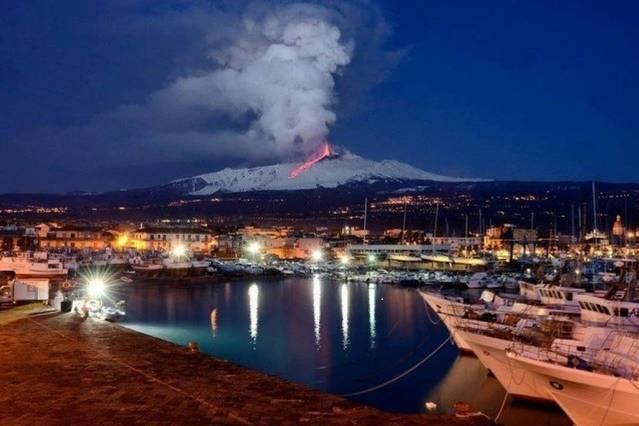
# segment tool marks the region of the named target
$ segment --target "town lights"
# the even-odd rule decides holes
[[[127,244],[129,239],[128,235],[124,234],[124,235],[119,236],[117,240],[117,244],[119,247],[123,247]]]
[[[318,250],[314,250],[311,254],[311,258],[315,263],[320,262],[323,258],[323,254],[321,250],[317,249]]]
[[[258,242],[254,241],[254,242],[249,243],[246,248],[246,249],[248,252],[250,254],[254,256],[258,255],[261,250],[261,246]]]
[[[182,245],[176,245],[178,246],[174,247],[171,253],[173,257],[177,258],[181,258],[185,256],[186,254],[186,248]]]
[[[368,262],[372,264],[376,263],[377,259],[377,257],[376,255],[371,253],[372,254],[368,254],[367,258]]]
[[[105,285],[104,279],[100,278],[92,278],[87,282],[87,286],[86,288],[88,296],[92,298],[98,298],[104,295],[106,286]]]
[[[350,257],[347,255],[345,255],[340,258],[340,263],[345,266],[349,265],[351,261]]]

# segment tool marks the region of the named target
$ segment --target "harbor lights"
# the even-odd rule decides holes
[[[345,254],[346,255],[341,256],[340,261],[341,265],[346,267],[350,265],[351,261],[351,259],[349,255]]]
[[[246,247],[246,250],[251,257],[254,261],[257,261],[258,257],[259,256],[262,249],[262,247],[260,243],[256,241],[254,241],[249,243]]]
[[[174,258],[183,258],[186,256],[187,252],[185,246],[180,244],[181,245],[178,245],[172,249],[171,254]]]
[[[118,247],[121,249],[127,246],[127,245],[129,241],[129,237],[127,234],[123,234],[119,236],[116,242]]]
[[[367,259],[369,264],[374,265],[377,261],[377,257],[376,255],[371,253],[372,254],[368,254]]]
[[[323,254],[321,250],[319,249],[315,249],[317,250],[313,250],[311,254],[311,258],[314,263],[318,263],[322,261],[323,257]]]

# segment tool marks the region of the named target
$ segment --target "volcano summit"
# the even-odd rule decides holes
[[[299,163],[284,163],[260,167],[235,169],[227,168],[220,171],[201,175],[190,178],[176,180],[171,184],[191,188],[190,195],[207,195],[219,192],[239,192],[281,190],[298,190],[318,188],[334,188],[354,182],[371,183],[383,180],[406,181],[428,181],[451,182],[480,181],[478,180],[437,175],[397,161],[388,160],[378,161],[369,160],[346,151],[340,154],[332,153],[308,167],[301,168]]]

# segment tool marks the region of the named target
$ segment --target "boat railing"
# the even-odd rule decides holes
[[[530,359],[537,360],[565,367],[623,378],[635,381],[639,380],[639,339],[635,338],[631,339],[631,344],[627,347],[614,349],[610,347],[609,335],[599,347],[587,347],[576,344],[555,341],[549,346],[525,345],[520,341],[514,340],[508,351]]]

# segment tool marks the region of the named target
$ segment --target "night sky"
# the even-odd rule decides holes
[[[329,11],[340,7],[343,19],[336,25],[354,47],[350,64],[343,67],[335,78],[336,122],[330,125],[330,141],[371,159],[395,159],[443,175],[521,180],[579,180],[638,181],[639,127],[637,100],[639,93],[639,4],[634,2],[414,1],[359,1],[341,7],[338,1],[317,2]],[[5,0],[0,17],[0,192],[62,192],[76,190],[108,190],[154,185],[228,166],[260,165],[286,160],[286,149],[277,152],[258,141],[235,144],[219,135],[240,131],[255,118],[252,114],[229,112],[210,114],[207,110],[157,95],[182,76],[198,76],[211,68],[209,51],[218,45],[252,6],[246,2],[174,2],[69,0],[65,2]],[[273,8],[287,4],[281,1],[270,4]]]

